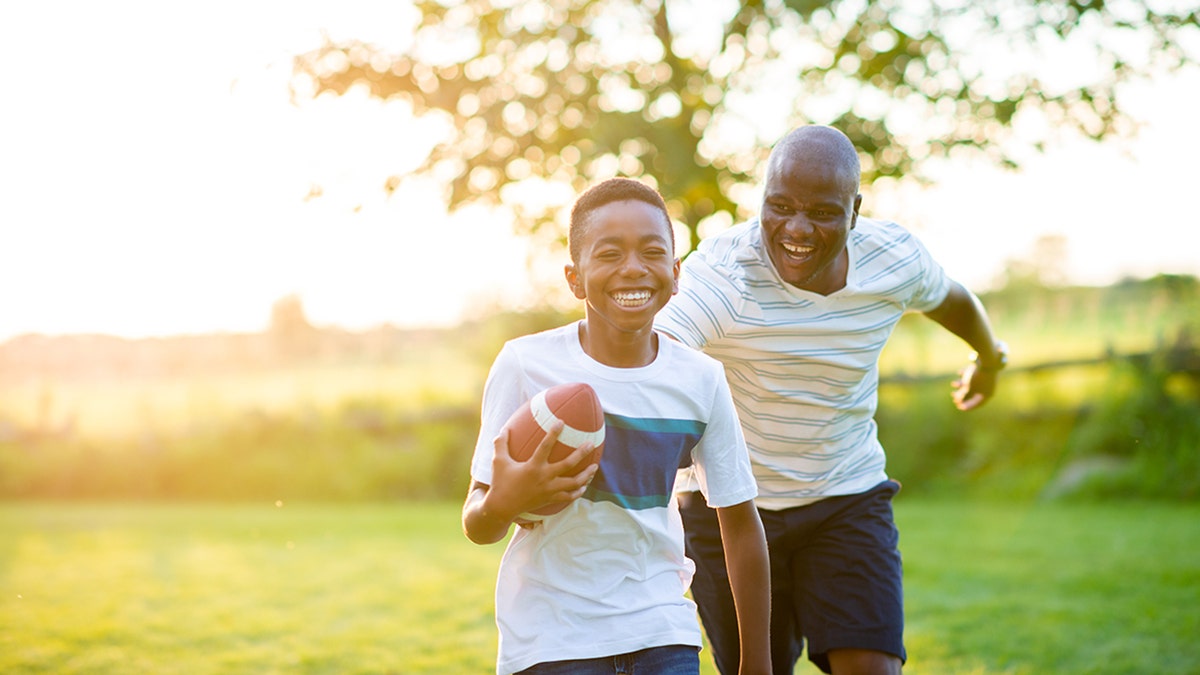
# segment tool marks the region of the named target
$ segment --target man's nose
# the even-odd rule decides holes
[[[789,218],[785,224],[785,229],[789,234],[798,235],[806,235],[812,232],[814,229],[811,222],[805,213],[796,213]]]

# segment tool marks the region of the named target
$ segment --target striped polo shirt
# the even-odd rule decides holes
[[[860,217],[848,238],[849,263],[845,288],[826,296],[796,288],[780,279],[764,248],[758,220],[743,223],[701,243],[682,265],[680,291],[657,317],[656,327],[688,345],[701,350],[723,363],[745,436],[759,490],[758,507],[775,510],[808,504],[829,496],[860,493],[886,479],[884,454],[873,418],[877,402],[879,354],[905,311],[927,311],[938,306],[948,295],[950,280],[915,236],[897,224]]]

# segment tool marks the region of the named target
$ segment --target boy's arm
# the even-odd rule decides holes
[[[957,282],[951,281],[949,295],[938,307],[924,314],[970,345],[978,355],[977,361],[966,368],[955,385],[954,402],[960,410],[971,410],[985,403],[994,393],[999,372],[1004,367],[1005,351],[1002,343],[997,340],[992,330],[986,311],[976,296]]]
[[[768,551],[761,520],[752,499],[732,506],[717,509],[730,583],[737,615],[741,656],[740,675],[767,674],[771,672],[769,627],[770,623],[770,577]]]
[[[593,451],[591,443],[583,443],[565,458],[557,462],[549,462],[549,455],[561,431],[562,423],[556,422],[557,426],[549,431],[527,461],[516,461],[510,456],[506,429],[495,441],[492,465],[492,485],[473,480],[463,507],[462,520],[463,531],[470,540],[478,544],[490,544],[501,540],[519,515],[552,503],[571,501],[582,495],[599,467],[594,463],[574,477],[569,474]]]

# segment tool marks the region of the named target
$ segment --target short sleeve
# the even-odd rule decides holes
[[[679,290],[655,319],[655,327],[683,344],[700,350],[723,335],[723,325],[730,313],[727,289],[729,281],[712,268],[704,256],[703,249],[699,249],[687,257],[681,267]]]
[[[474,480],[490,485],[495,439],[513,412],[519,408],[526,399],[523,389],[523,381],[518,357],[511,345],[505,345],[494,361],[485,384],[481,409],[480,428],[471,464],[471,475]]]
[[[757,486],[753,475],[743,434],[729,388],[722,371],[718,368],[714,383],[714,396],[708,424],[702,437],[693,452],[694,461],[693,476],[710,507],[716,508],[730,506],[750,500],[757,496]]]
[[[915,288],[915,292],[908,304],[908,308],[920,312],[930,311],[941,305],[948,295],[950,286],[950,279],[942,267],[933,257],[921,241],[914,235],[910,233],[911,241],[916,249],[920,259],[921,278]]]

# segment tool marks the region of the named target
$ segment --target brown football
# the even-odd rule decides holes
[[[515,411],[504,426],[509,432],[509,453],[517,461],[527,461],[555,420],[562,420],[564,427],[550,454],[550,461],[560,461],[585,442],[593,442],[594,449],[590,456],[578,466],[578,472],[598,461],[602,453],[605,427],[603,410],[595,390],[587,383],[573,382],[554,386],[537,394]],[[530,520],[560,512],[569,502],[564,502],[543,507],[523,516]]]

